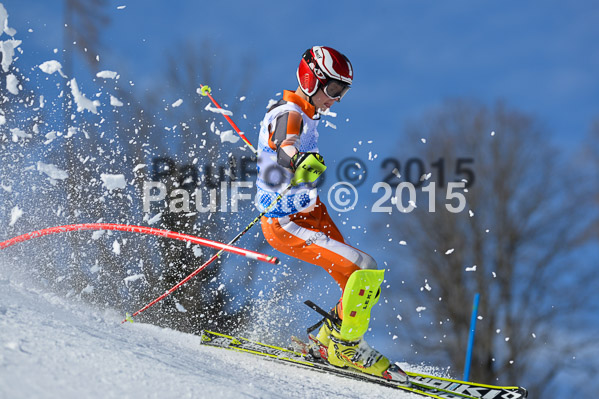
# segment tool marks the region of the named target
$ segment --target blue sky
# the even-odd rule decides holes
[[[101,65],[107,69],[117,70],[125,79],[134,81],[139,88],[156,84],[164,53],[180,42],[211,39],[230,55],[251,53],[257,60],[257,80],[266,93],[275,94],[285,88],[295,88],[295,69],[302,51],[316,43],[336,47],[351,58],[355,71],[355,85],[343,103],[334,107],[342,121],[350,117],[350,124],[341,123],[334,137],[368,138],[382,140],[385,144],[396,137],[405,121],[440,103],[444,98],[466,96],[490,102],[502,97],[509,104],[536,115],[546,122],[548,136],[567,148],[582,140],[593,118],[599,117],[599,54],[596,50],[596,42],[599,37],[599,4],[593,1],[564,2],[555,0],[524,2],[517,1],[485,2],[462,0],[447,2],[397,1],[361,2],[303,2],[231,1],[203,2],[189,1],[148,3],[140,0],[110,1],[111,24],[104,33],[105,53],[101,55]],[[26,43],[24,57],[51,58],[53,48],[62,48],[62,0],[4,0],[11,24]],[[219,67],[216,56],[214,68]]]

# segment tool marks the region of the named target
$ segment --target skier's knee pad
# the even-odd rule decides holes
[[[380,295],[380,286],[384,279],[384,270],[358,270],[351,274],[345,287],[342,300],[343,320],[340,333],[344,340],[353,340],[362,337],[367,330],[369,325],[371,308],[378,302]]]

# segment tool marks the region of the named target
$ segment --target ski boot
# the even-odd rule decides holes
[[[326,317],[322,320],[322,324],[316,336],[309,334],[309,353],[315,358],[327,361],[328,357],[328,348],[331,341],[331,335],[334,330],[340,331],[341,327],[341,320],[339,316],[338,309],[341,303],[340,301],[329,313],[330,317]]]
[[[314,357],[318,356],[332,365],[338,367],[355,369],[365,373],[400,383],[408,383],[408,377],[397,365],[393,364],[384,356],[374,349],[370,347],[363,337],[368,328],[371,308],[377,303],[380,296],[380,285],[383,280],[384,270],[360,270],[353,273],[349,279],[341,302],[331,312],[331,318],[326,318],[316,337],[310,335],[310,350]]]

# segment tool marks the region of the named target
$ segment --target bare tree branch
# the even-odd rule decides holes
[[[548,381],[553,381],[562,370],[559,362],[538,367],[531,366],[541,348],[531,334],[562,333],[563,322],[581,321],[592,306],[588,303],[598,280],[590,264],[578,255],[579,237],[589,223],[585,216],[589,209],[584,180],[569,168],[546,142],[541,124],[532,117],[512,109],[499,101],[492,109],[473,101],[447,101],[442,107],[409,127],[406,141],[417,142],[422,136],[427,138],[427,146],[420,146],[417,153],[424,159],[443,159],[451,168],[464,158],[473,159],[474,182],[465,194],[469,210],[455,215],[445,211],[445,190],[437,190],[436,209],[434,213],[419,208],[403,218],[397,229],[398,234],[411,237],[408,246],[417,278],[429,280],[433,295],[402,291],[413,303],[426,304],[426,311],[416,316],[409,314],[404,317],[406,340],[414,329],[424,330],[428,339],[414,341],[413,346],[418,353],[443,353],[457,371],[463,368],[465,348],[469,328],[470,304],[475,293],[481,293],[479,313],[482,317],[478,324],[473,361],[472,380],[527,385],[535,396],[548,397],[550,390],[544,387]],[[577,347],[553,338],[554,350],[564,356]],[[577,331],[573,341],[588,338],[592,331]],[[419,203],[428,203],[424,196]]]

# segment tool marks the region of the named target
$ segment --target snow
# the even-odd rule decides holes
[[[221,132],[220,135],[221,142],[225,142],[236,143],[241,138],[235,134],[233,130],[229,130],[227,131]]]
[[[101,179],[105,187],[110,191],[118,189],[124,189],[126,186],[126,180],[124,174],[101,174]]]
[[[62,66],[59,61],[53,60],[49,60],[39,65],[39,67],[44,73],[48,74],[52,74],[56,72],[58,72],[63,78],[67,78],[67,77],[62,71]]]
[[[2,54],[2,60],[1,64],[4,72],[8,72],[9,68],[13,61],[14,53],[14,49],[18,47],[23,41],[11,39],[4,41],[0,41],[0,51]]]
[[[107,398],[326,398],[383,398],[416,399],[421,397],[389,388],[316,372],[254,356],[200,345],[201,337],[141,323],[119,324],[124,315],[108,309],[97,309],[83,304],[74,298],[66,299],[31,285],[18,272],[27,266],[11,261],[11,265],[0,264],[0,398],[46,398],[50,399]],[[88,286],[84,290],[91,291],[94,287]]]
[[[325,127],[330,127],[334,129],[337,129],[337,126],[336,125],[332,123],[327,120],[325,120]]]
[[[18,139],[21,138],[25,139],[30,138],[32,138],[32,135],[27,133],[24,131],[18,128],[14,128],[10,129],[10,131],[12,134],[12,141],[14,142],[18,142]]]
[[[198,245],[196,245],[192,247],[192,252],[193,250],[194,257],[201,257],[203,253],[202,247]]]
[[[135,275],[129,276],[124,279],[124,281],[127,287],[130,283],[140,280],[145,280],[145,276],[142,274],[137,274]]]
[[[212,107],[211,104],[207,104],[205,108],[204,109],[211,112],[220,114],[228,116],[233,116],[233,114],[231,111],[220,108]]]
[[[14,226],[15,224],[18,220],[23,214],[23,211],[17,206],[15,206],[11,211],[11,219],[9,225],[10,226]]]
[[[324,116],[337,117],[337,113],[330,110],[330,108],[325,110],[324,111],[320,110],[319,111],[320,114]]]
[[[58,134],[58,132],[54,131],[54,130],[49,132],[44,136],[46,139],[46,141],[44,141],[45,146],[46,145],[50,143],[57,138]]]
[[[110,95],[110,105],[115,107],[119,107],[123,106],[123,103],[117,98],[112,95]]]
[[[150,218],[147,222],[150,225],[154,224],[160,221],[162,217],[162,212],[161,212],[156,215]]]
[[[6,87],[9,92],[14,95],[18,95],[19,94],[19,90],[18,86],[19,82],[16,76],[12,73],[6,76]]]
[[[3,4],[1,2],[0,5],[0,29],[2,29],[4,33],[5,33],[10,36],[14,36],[16,34],[16,30],[8,26],[8,13]]]
[[[120,255],[121,251],[121,246],[120,244],[116,239],[113,243],[113,251],[116,255]]]
[[[41,162],[37,162],[37,169],[38,171],[47,175],[53,180],[62,180],[68,178],[68,173],[58,168],[52,164],[48,164]]]
[[[106,70],[102,71],[101,71],[96,74],[97,77],[105,79],[113,79],[117,78],[117,72]]]
[[[1,2],[0,4],[0,27],[4,27],[7,23],[8,14],[6,9],[5,8]]]
[[[85,95],[80,92],[78,85],[74,77],[70,82],[71,87],[71,91],[77,105],[77,111],[82,112],[83,110],[87,110],[97,115],[97,107],[100,106],[99,101],[95,100],[93,101],[88,99]]]
[[[124,189],[127,185],[124,174],[101,174],[101,179],[105,187],[110,191],[120,189]]]
[[[178,311],[182,313],[186,313],[187,311],[180,303],[176,302],[175,305],[175,306],[177,310]]]
[[[277,100],[269,99],[269,101],[266,107],[264,108],[269,109],[278,102]]]
[[[173,108],[178,107],[183,103],[183,100],[181,99],[179,99],[173,103],[172,103],[171,107],[172,105]]]
[[[97,240],[103,236],[106,232],[105,230],[97,230],[92,233],[91,238],[93,240]]]

